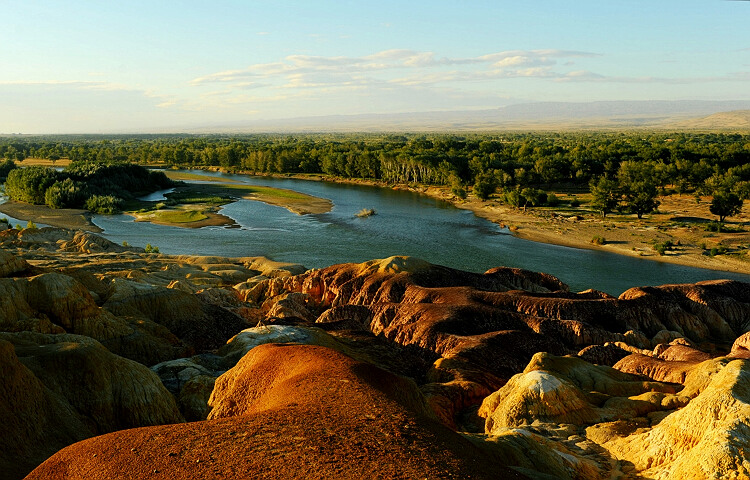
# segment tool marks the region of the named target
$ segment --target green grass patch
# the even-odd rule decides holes
[[[209,217],[201,211],[189,210],[162,210],[154,213],[154,220],[157,221],[172,223],[189,223],[204,220]]]
[[[163,172],[172,180],[181,181],[203,181],[223,183],[236,183],[236,181],[218,177],[208,175],[184,172],[167,171]]]
[[[173,205],[182,204],[197,204],[220,205],[230,203],[235,200],[233,197],[226,195],[214,194],[211,192],[207,192],[202,189],[198,189],[188,188],[188,189],[177,191],[166,195],[169,204]]]
[[[225,188],[232,190],[236,190],[244,192],[244,194],[256,194],[271,197],[296,200],[306,200],[312,198],[308,195],[290,190],[262,186],[244,185],[224,185]]]

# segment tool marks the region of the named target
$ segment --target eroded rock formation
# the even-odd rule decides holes
[[[78,443],[59,452],[29,475],[29,479],[54,478],[64,472],[71,478],[106,479],[144,478],[275,478],[525,478],[506,467],[487,459],[479,448],[460,435],[437,422],[414,383],[371,364],[357,361],[333,349],[317,346],[264,344],[253,349],[232,369],[219,378],[211,398],[213,408],[209,420],[181,425],[146,428],[111,434]]]
[[[312,270],[253,257],[239,258],[154,255],[108,243],[99,237],[56,229],[1,232],[0,246],[0,367],[8,375],[7,398],[0,411],[12,434],[24,440],[16,446],[5,436],[5,463],[12,478],[19,478],[58,449],[93,435],[101,435],[64,448],[43,464],[29,478],[132,478],[245,478],[249,475],[300,478],[382,477],[417,478],[693,478],[747,476],[748,384],[750,285],[732,281],[634,288],[617,298],[592,290],[576,293],[550,275],[500,267],[481,274],[462,272],[404,256]],[[24,406],[11,392],[30,391],[34,399]],[[12,416],[17,408],[19,418],[32,419],[27,429]],[[54,429],[46,440],[39,432]]]

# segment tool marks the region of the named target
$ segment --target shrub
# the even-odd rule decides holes
[[[674,245],[672,241],[670,240],[666,240],[665,242],[659,243],[655,243],[653,247],[656,252],[661,256],[665,255],[666,251],[671,251]]]
[[[547,205],[554,207],[554,206],[558,205],[560,201],[559,198],[553,193],[551,192],[547,194],[546,201]]]
[[[504,201],[509,205],[515,207],[520,207],[523,201],[523,199],[518,189],[512,189],[504,192]]]
[[[50,168],[34,166],[35,167],[19,168],[13,169],[8,173],[5,185],[5,193],[11,200],[34,204],[45,204],[45,191],[57,181],[57,172]]]
[[[57,181],[46,190],[45,195],[45,204],[51,208],[79,208],[84,205],[87,195],[87,189],[85,183],[67,178],[61,181]]]
[[[103,214],[115,214],[120,211],[121,203],[121,199],[118,198],[111,195],[94,195],[89,197],[85,205],[87,210],[91,211],[92,213]]]
[[[580,201],[576,198],[574,198],[574,199],[570,201],[570,206],[576,208],[580,206]]]
[[[7,158],[4,162],[0,163],[0,182],[4,182],[9,172],[14,169],[17,168],[15,162]]]
[[[147,243],[145,247],[145,253],[159,253],[159,248],[155,246],[153,246],[149,243]]]
[[[496,188],[496,180],[494,176],[489,172],[485,172],[477,177],[476,181],[473,187],[473,192],[479,199],[484,201],[488,199],[490,195],[494,193]]]
[[[467,195],[466,189],[461,185],[454,185],[451,187],[451,191],[457,198],[462,199],[466,199]]]
[[[604,237],[598,236],[594,236],[591,241],[592,244],[599,245],[605,245],[606,243],[606,241]]]
[[[37,225],[31,220],[30,219],[27,223],[26,229],[37,229]]]

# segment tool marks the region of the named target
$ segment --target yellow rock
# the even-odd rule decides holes
[[[609,367],[591,364],[575,357],[559,357],[544,353],[536,353],[522,374],[514,375],[507,384],[484,400],[478,414],[486,419],[485,430],[487,434],[494,434],[506,428],[532,424],[536,422],[561,424],[588,425],[605,421],[634,417],[684,404],[688,400],[675,395],[675,386],[657,382],[645,381],[640,377],[623,373]]]
[[[750,362],[744,360],[722,361],[710,360],[705,362],[704,373],[721,369],[713,374],[698,396],[682,409],[666,417],[648,432],[613,439],[603,444],[614,456],[633,463],[642,476],[661,480],[721,478],[750,478]]]

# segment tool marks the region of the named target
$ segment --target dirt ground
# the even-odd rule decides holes
[[[699,203],[693,195],[672,195],[659,198],[660,204],[658,211],[638,220],[635,215],[608,214],[606,218],[585,208],[588,195],[577,195],[583,206],[575,209],[567,206],[538,208],[523,210],[510,207],[493,198],[483,202],[471,196],[465,200],[456,199],[446,188],[431,188],[425,190],[426,194],[449,201],[458,207],[473,211],[476,215],[507,227],[518,237],[541,242],[590,249],[600,249],[619,254],[642,257],[654,260],[704,268],[745,273],[750,273],[750,206],[746,206],[741,214],[726,219],[724,232],[711,232],[706,228],[718,218],[709,212],[711,197],[702,197]],[[654,244],[670,242],[674,245],[661,255],[654,249]],[[591,241],[596,237],[604,238],[604,244],[598,245]],[[712,255],[710,251],[724,247],[725,253]]]

